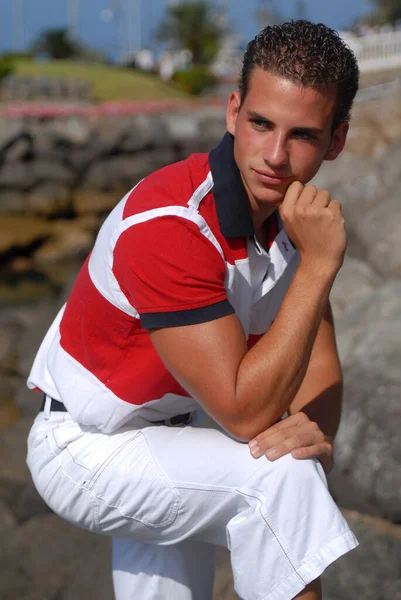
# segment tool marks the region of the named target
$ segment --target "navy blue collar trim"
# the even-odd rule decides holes
[[[234,138],[230,133],[226,132],[219,145],[210,152],[209,157],[209,163],[212,174],[214,184],[213,189],[214,199],[221,232],[225,238],[245,237],[254,235],[254,230],[248,197],[241,178],[240,172],[234,158],[233,145],[234,147]]]

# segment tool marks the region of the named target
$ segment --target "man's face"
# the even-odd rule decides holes
[[[274,210],[281,203],[290,184],[296,180],[306,184],[317,172],[323,160],[333,160],[343,148],[348,128],[347,124],[342,124],[332,133],[332,122],[335,105],[335,89],[329,91],[317,90],[284,79],[260,68],[255,68],[251,76],[247,94],[241,106],[239,92],[233,92],[230,97],[227,109],[227,130],[235,136],[234,145],[234,155],[253,209],[257,210],[266,207]]]

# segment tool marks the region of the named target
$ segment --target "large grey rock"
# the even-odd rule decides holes
[[[400,381],[401,375],[401,282],[395,281],[389,281],[381,286],[375,291],[361,304],[337,321],[337,338],[341,361],[346,369],[352,365],[358,365],[363,369],[380,373],[388,381]]]
[[[123,129],[118,128],[119,137],[115,138],[122,152],[133,153],[149,149],[154,149],[160,147],[165,147],[171,145],[171,140],[168,129],[161,115],[139,114],[132,117]]]
[[[93,598],[97,600],[112,600],[113,596],[110,565],[111,559],[110,538],[92,535],[68,524],[54,515],[34,517],[19,526],[7,531],[7,542],[0,545],[0,560],[2,567],[0,574],[0,597],[4,600],[46,600],[85,600]]]
[[[11,119],[4,116],[0,116],[0,156],[11,147],[15,139],[18,139],[21,135],[25,133],[26,129],[23,121],[18,119]]]
[[[37,214],[43,216],[51,217],[63,215],[71,209],[71,194],[68,186],[62,183],[53,181],[45,181],[35,186],[26,196],[25,200],[27,209],[32,214]]]
[[[334,315],[336,319],[351,311],[368,297],[381,284],[383,280],[368,263],[351,256],[347,256],[342,267],[339,272],[332,288],[330,297]]]
[[[26,208],[25,195],[22,191],[16,190],[4,189],[0,191],[0,213],[23,213]]]
[[[401,600],[401,580],[400,576],[401,564],[401,531],[399,527],[388,527],[386,523],[379,520],[368,519],[356,513],[347,513],[346,517],[349,524],[359,542],[359,547],[347,554],[331,565],[322,576],[323,600]]]
[[[395,522],[401,522],[401,438],[399,434],[399,424],[401,420],[401,377],[398,381],[391,381],[386,372],[377,370],[372,367],[364,368],[357,364],[344,367],[345,377],[345,389],[342,419],[335,443],[335,467],[329,477],[330,487],[335,498],[341,506],[384,517]]]
[[[18,161],[11,161],[3,164],[0,168],[0,185],[2,188],[6,188],[22,190],[27,190],[34,184],[34,175],[29,163]]]
[[[74,183],[76,177],[74,171],[64,163],[50,158],[42,155],[36,159],[32,161],[31,168],[35,183],[45,181],[53,181],[70,186]]]

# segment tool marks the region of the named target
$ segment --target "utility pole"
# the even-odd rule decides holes
[[[14,51],[25,51],[25,32],[24,9],[24,0],[12,0],[12,18],[13,40]]]
[[[68,35],[71,40],[78,40],[79,18],[79,0],[67,0],[68,4]]]

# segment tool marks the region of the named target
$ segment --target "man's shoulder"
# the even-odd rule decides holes
[[[207,153],[191,154],[187,159],[170,164],[155,171],[146,177],[129,193],[124,210],[124,218],[146,211],[165,208],[172,206],[187,206],[196,189],[206,180],[210,171]]]

